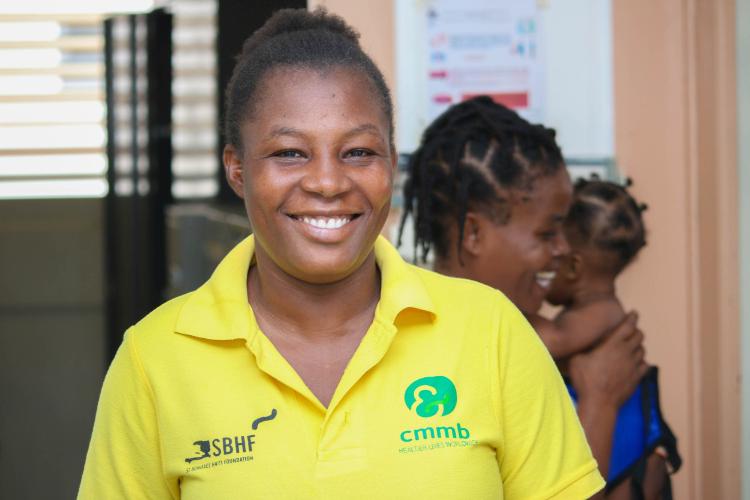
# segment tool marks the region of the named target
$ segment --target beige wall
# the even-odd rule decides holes
[[[369,54],[383,73],[385,80],[395,97],[395,30],[393,0],[377,0],[373,1],[359,0],[308,0],[310,10],[320,5],[343,17],[360,32],[363,49]]]
[[[625,301],[640,312],[650,359],[662,368],[663,404],[679,438],[686,466],[676,479],[676,498],[739,498],[739,327],[738,323],[736,153],[733,1],[702,2],[697,0],[632,0],[613,2],[616,156],[621,169],[635,180],[634,193],[651,206],[646,215],[650,242],[637,263],[624,275],[620,290]]]
[[[646,215],[650,242],[637,262],[623,276],[619,289],[625,304],[639,311],[651,362],[660,366],[664,411],[676,432],[685,464],[675,479],[676,499],[739,499],[740,483],[739,356],[736,161],[734,0],[613,0],[614,79],[616,156],[621,171],[635,180],[634,193],[651,206]],[[344,17],[362,32],[363,45],[386,75],[391,88],[395,88],[394,25],[392,3],[357,0],[317,0],[310,4],[322,4]]]

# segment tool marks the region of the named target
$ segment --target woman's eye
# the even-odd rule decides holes
[[[550,241],[553,240],[556,236],[557,232],[555,231],[544,231],[540,233],[539,232],[539,236],[542,240],[546,241]]]
[[[361,158],[370,156],[374,154],[373,152],[367,149],[363,149],[359,148],[361,149],[356,149],[349,151],[346,155],[346,156],[351,157]]]
[[[280,151],[272,155],[278,157],[283,158],[300,158],[304,156],[299,151],[293,150],[283,150],[285,151]]]

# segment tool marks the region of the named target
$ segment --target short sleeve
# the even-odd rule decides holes
[[[504,498],[508,500],[523,499],[579,499],[588,498],[603,488],[604,484],[571,401],[558,370],[543,344],[523,315],[509,302],[505,301],[501,305],[497,351],[497,381],[495,407],[501,430],[501,448],[497,450],[497,458],[503,483]]]
[[[126,335],[109,369],[104,381],[78,496],[80,500],[109,499],[171,499],[180,497],[176,485],[168,486],[163,472],[159,441],[157,419],[152,395],[138,358],[131,329]]]

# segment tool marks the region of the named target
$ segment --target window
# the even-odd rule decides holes
[[[170,3],[170,9],[173,14],[173,77],[172,146],[173,150],[172,171],[173,179],[172,194],[175,199],[214,197],[218,191],[217,169],[218,165],[217,142],[218,137],[215,40],[216,36],[216,16],[217,4],[215,0],[196,1],[181,0]]]
[[[32,13],[27,2],[0,0],[0,199],[25,198],[104,197],[107,192],[105,147],[106,143],[103,44],[102,21],[106,12],[149,10],[152,6],[153,0],[101,0],[94,2],[83,0],[59,2],[54,0],[35,0]]]

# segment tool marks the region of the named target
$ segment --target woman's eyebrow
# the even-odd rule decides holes
[[[305,137],[305,134],[301,130],[290,127],[285,126],[281,126],[275,128],[271,130],[270,135],[273,138],[281,136],[286,136]]]
[[[370,123],[365,123],[347,131],[344,135],[344,138],[348,138],[365,133],[375,135],[382,138],[382,131],[377,125]],[[280,126],[272,129],[269,135],[272,138],[283,136],[290,136],[304,138],[308,136],[301,130],[287,126]]]
[[[349,131],[344,136],[348,137],[364,133],[368,133],[380,136],[382,135],[380,128],[373,124],[369,123],[365,123],[354,128]]]

